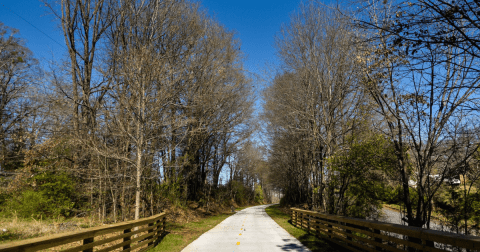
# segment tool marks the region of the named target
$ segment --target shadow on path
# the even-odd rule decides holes
[[[346,251],[344,248],[334,243],[327,240],[323,239],[316,238],[313,234],[308,234],[308,233],[299,237],[298,240],[306,247],[310,248],[312,252],[337,252]],[[298,251],[296,250],[284,250],[287,251]],[[306,251],[304,250],[297,250],[300,251]]]
[[[288,243],[290,244],[281,245],[277,245],[277,247],[279,247],[284,251],[292,251],[305,252],[310,251],[299,246],[298,245],[293,243]]]

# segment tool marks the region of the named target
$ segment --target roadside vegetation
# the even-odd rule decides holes
[[[232,205],[228,206],[214,206],[208,211],[203,208],[199,208],[197,204],[191,203],[189,207],[172,207],[167,210],[167,222],[166,226],[167,234],[162,243],[167,242],[163,245],[161,245],[162,251],[179,251],[201,234],[207,231],[226,218],[233,214],[231,210]],[[78,231],[85,229],[102,225],[106,223],[99,222],[97,218],[80,218],[76,217],[70,218],[61,217],[56,219],[44,219],[9,217],[0,218],[0,244],[10,242],[45,236],[67,232]],[[238,211],[258,203],[257,201],[250,204],[233,208]],[[235,202],[233,205],[238,206]]]
[[[465,233],[465,227],[472,235],[478,235],[478,226],[480,213],[478,209],[480,205],[480,196],[477,191],[476,187],[472,187],[469,192],[464,190],[464,188],[460,185],[450,185],[446,183],[439,188],[438,192],[433,199],[433,208],[429,216],[429,220],[443,226],[447,227],[454,232],[459,233]],[[383,206],[403,213],[405,212],[405,206],[399,196],[401,195],[399,189],[390,188],[390,190],[384,194],[384,197],[382,198]],[[415,197],[415,190],[412,189],[411,195]]]

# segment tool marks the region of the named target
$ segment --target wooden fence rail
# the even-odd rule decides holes
[[[47,250],[70,252],[80,251],[89,252],[104,252],[121,249],[126,252],[135,250],[144,251],[156,245],[159,238],[165,231],[165,212],[154,216],[142,219],[87,229],[80,231],[65,233],[47,237],[43,237],[31,239],[0,245],[0,252],[15,251],[30,251]]]
[[[352,218],[326,214],[294,208],[291,208],[291,220],[293,225],[303,228],[321,238],[327,239],[351,251],[389,251],[398,252],[407,250],[436,252],[445,251],[480,251],[480,237],[461,235],[451,233],[386,223],[375,221]]]

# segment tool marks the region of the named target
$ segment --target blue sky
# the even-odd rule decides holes
[[[242,44],[242,50],[246,55],[245,67],[250,72],[261,74],[266,63],[278,65],[275,55],[275,50],[273,46],[275,33],[279,31],[281,24],[289,21],[289,15],[299,4],[301,0],[246,0],[238,1],[216,0],[193,1],[200,2],[204,8],[208,9],[209,13],[227,28],[235,31]],[[19,30],[19,36],[26,40],[28,46],[38,60],[60,60],[65,54],[66,48],[61,46],[48,37],[52,37],[57,43],[64,44],[64,39],[58,21],[54,16],[50,14],[40,1],[36,0],[0,0],[0,21],[9,26]]]

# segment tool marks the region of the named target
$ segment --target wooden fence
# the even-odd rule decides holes
[[[76,251],[93,252],[105,252],[115,250],[121,250],[126,252],[135,250],[144,251],[156,245],[156,244],[165,231],[165,212],[151,217],[127,222],[87,229],[80,231],[67,233],[46,237],[37,238],[0,245],[0,252],[13,251],[31,251],[46,250],[72,252]]]
[[[474,236],[468,236],[438,231],[373,221],[326,214],[294,208],[291,208],[291,216],[292,224],[305,229],[309,232],[313,232],[318,237],[329,240],[351,251],[391,251],[398,252],[407,250],[428,251],[435,252],[446,251],[480,251],[480,237]]]

